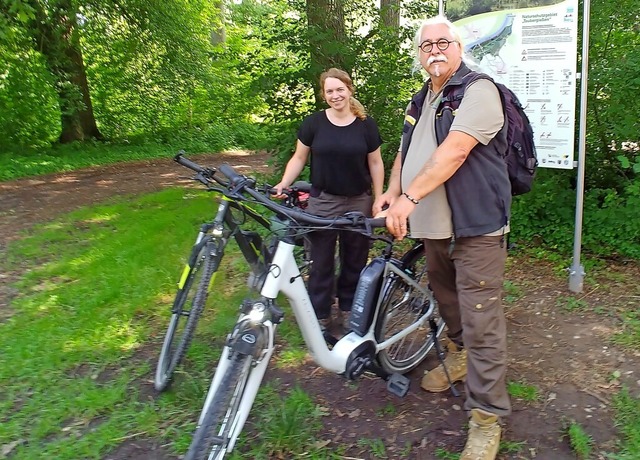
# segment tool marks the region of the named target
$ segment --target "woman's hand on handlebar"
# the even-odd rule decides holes
[[[374,202],[372,210],[373,210],[373,215],[377,217],[384,217],[379,213],[383,212],[391,206],[395,202],[398,197],[388,191],[379,196]]]
[[[286,184],[286,183],[281,181],[281,182],[272,187],[272,193],[274,197],[280,199],[286,198],[289,196],[283,191],[288,188],[290,184]]]

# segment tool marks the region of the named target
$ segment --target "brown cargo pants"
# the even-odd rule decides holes
[[[510,415],[511,406],[506,387],[507,351],[506,322],[501,298],[506,258],[506,243],[503,236],[477,236],[479,237],[458,238],[451,245],[451,239],[437,240],[424,239],[429,280],[439,307],[440,314],[447,326],[449,338],[458,345],[466,348],[468,353],[465,410],[479,408],[500,416]]]

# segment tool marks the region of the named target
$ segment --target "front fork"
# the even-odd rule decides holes
[[[230,436],[230,451],[247,418],[256,396],[271,356],[274,350],[276,326],[282,321],[284,315],[271,299],[263,299],[257,300],[245,300],[240,307],[241,313],[233,331],[228,337],[214,375],[198,423],[199,427],[202,423],[213,398],[228,367],[231,353],[240,353],[252,356],[252,369],[246,383],[234,428]]]

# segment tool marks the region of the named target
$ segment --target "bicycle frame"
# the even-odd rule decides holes
[[[306,345],[316,363],[323,368],[338,374],[344,374],[355,351],[368,347],[374,347],[375,354],[391,346],[428,322],[435,309],[435,302],[430,301],[430,305],[418,321],[379,344],[376,340],[374,330],[376,322],[375,318],[364,337],[352,332],[344,336],[330,349],[327,344],[318,322],[305,285],[293,254],[296,245],[280,240],[260,294],[267,299],[275,300],[279,292],[283,292],[288,299]],[[252,407],[274,348],[276,324],[268,319],[260,324],[267,346],[255,361],[254,366],[243,392],[242,401],[230,437],[231,441],[228,447],[228,451],[232,450]],[[199,421],[200,425],[227,366],[230,348],[227,344],[224,349],[214,376]],[[401,278],[420,293],[426,299],[430,299],[431,294],[427,287],[420,285],[390,261],[386,262],[385,269],[385,280],[390,272]],[[238,324],[243,324],[252,313],[241,314]],[[382,292],[377,301],[375,316],[378,315],[380,304],[384,296]]]
[[[361,213],[349,213],[333,218],[314,216],[294,207],[274,203],[268,196],[270,189],[255,189],[255,180],[238,174],[230,166],[222,164],[217,170],[204,168],[183,157],[181,153],[174,158],[177,162],[197,172],[196,179],[213,191],[220,191],[223,197],[213,222],[203,225],[196,244],[210,244],[219,261],[230,236],[235,238],[255,277],[249,284],[260,291],[260,299],[245,299],[240,306],[240,314],[233,330],[228,336],[206,397],[188,457],[202,459],[213,445],[219,446],[218,455],[231,451],[248,417],[275,347],[275,331],[285,316],[275,303],[278,296],[282,292],[287,298],[307,347],[315,362],[325,369],[354,380],[368,370],[383,378],[391,392],[401,397],[409,390],[409,379],[402,374],[414,369],[434,346],[438,349],[438,337],[443,327],[434,318],[436,303],[428,286],[421,286],[413,276],[422,256],[422,246],[415,246],[398,260],[392,257],[392,239],[375,234],[372,229],[384,226],[384,220],[368,218]],[[355,231],[374,239],[386,241],[387,246],[381,257],[377,257],[363,271],[356,291],[350,323],[353,331],[338,340],[324,333],[318,321],[294,253],[299,239],[305,232],[338,228]],[[249,207],[252,202],[261,205],[273,212],[282,225],[277,226],[275,250],[271,244],[265,246],[257,233],[241,230],[244,221],[236,223],[229,208],[236,208],[273,232],[272,221]],[[428,322],[430,331],[420,331]],[[227,179],[215,177],[217,171]],[[210,185],[216,182],[222,189]]]

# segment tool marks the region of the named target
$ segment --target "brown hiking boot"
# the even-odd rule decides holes
[[[460,460],[494,460],[498,452],[501,433],[501,428],[498,422],[498,416],[489,412],[479,409],[472,409],[469,424],[469,429],[467,441],[464,450],[460,456]]]
[[[449,351],[444,361],[449,376],[452,383],[465,380],[467,372],[467,353],[466,349],[459,349],[456,345],[451,342],[448,346]],[[421,387],[425,390],[431,392],[442,392],[450,388],[450,385],[442,365],[441,364],[430,371],[426,372],[421,383]]]

